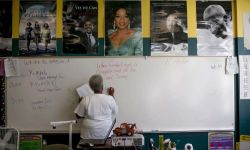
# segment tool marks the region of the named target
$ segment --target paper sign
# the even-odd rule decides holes
[[[228,57],[226,61],[226,74],[231,74],[232,75],[240,73],[239,72],[238,62],[237,57],[231,57],[233,56],[229,57]]]
[[[250,56],[239,56],[240,72],[240,99],[250,99],[250,90],[249,86],[250,78]]]
[[[14,76],[18,76],[20,74],[19,69],[18,65],[19,66],[18,62],[13,60],[14,59],[5,59],[4,62],[5,73],[6,77]]]
[[[80,97],[84,97],[90,95],[92,95],[94,93],[91,88],[90,88],[88,84],[85,84],[81,86],[76,89],[77,92]]]
[[[240,138],[240,150],[249,150],[250,144],[250,135],[241,135]]]
[[[42,136],[40,135],[21,135],[20,138],[20,145],[19,150],[42,150]]]
[[[208,140],[209,150],[234,150],[234,137],[233,132],[212,132],[208,134]]]

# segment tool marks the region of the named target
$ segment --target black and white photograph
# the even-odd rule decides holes
[[[83,1],[75,0],[66,0],[63,4],[63,53],[66,54],[79,54],[94,55],[98,54],[98,5],[97,1],[91,1],[87,0]]]
[[[234,54],[233,28],[232,17],[232,1],[230,0],[226,0],[222,1],[197,1],[196,3],[197,15],[197,55],[200,56],[230,56]]]
[[[154,56],[187,56],[188,54],[188,45],[187,22],[187,8],[186,1],[165,1],[153,0],[155,1],[151,1],[151,10],[150,14],[151,14],[150,24],[151,28],[150,27],[151,41],[151,55]]]
[[[1,0],[0,3],[0,56],[4,57],[5,56],[11,56],[12,54],[12,1],[6,0]]]
[[[243,36],[244,40],[244,49],[246,50],[250,50],[250,29],[249,31],[250,27],[250,13],[246,13],[244,14],[243,23],[244,21],[243,26],[244,26],[243,28],[244,32],[243,30],[244,34],[244,38]]]
[[[141,15],[141,1],[137,0],[131,1],[120,1],[108,0],[106,1],[105,2],[105,55],[110,56],[142,56],[143,54],[143,40],[142,36]]]
[[[19,34],[19,55],[24,56],[34,56],[38,55],[47,56],[55,55],[56,53],[56,1],[54,0],[42,0],[44,1],[38,0],[20,0],[20,11]]]

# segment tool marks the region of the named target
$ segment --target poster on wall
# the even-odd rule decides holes
[[[42,135],[20,135],[20,141],[19,150],[40,150],[44,149],[41,147],[43,147],[42,142]],[[44,146],[46,146],[45,144]]]
[[[75,0],[66,0],[63,4],[63,53],[66,54],[78,54],[97,55],[98,53],[98,5],[97,1],[91,1],[87,0],[83,1]]]
[[[197,18],[197,55],[200,56],[226,56],[233,55],[234,53],[233,29],[232,24],[232,1],[227,0],[221,1],[205,1],[201,0],[196,2]]]
[[[143,41],[142,37],[141,16],[141,1],[137,0],[131,1],[122,1],[107,0],[105,3],[105,55],[110,56],[142,56],[143,54]]]
[[[34,0],[20,0],[20,9],[19,32],[19,55],[24,56],[32,56],[37,55],[48,56],[55,55],[56,53],[56,0],[42,0],[44,1],[38,0],[40,1]]]
[[[248,135],[242,134],[244,135],[240,135],[240,138],[239,149],[235,149],[238,150],[249,150],[250,144],[250,136]]]
[[[186,1],[165,1],[153,0],[155,1],[151,1],[151,13],[150,11],[151,17],[151,27],[150,31],[151,39],[151,55],[154,56],[159,56],[157,55],[164,56],[187,56],[188,54],[188,45],[187,22],[187,8]]]
[[[250,27],[250,13],[246,13],[242,16],[244,16],[243,21],[244,21],[243,25],[245,26],[243,28],[244,32],[244,49],[246,50],[250,50],[250,29],[249,31]]]
[[[9,56],[13,55],[12,54],[12,1],[6,0],[1,0],[0,3],[0,57]]]
[[[212,150],[234,150],[234,136],[233,132],[209,132],[208,135],[208,144],[209,148],[207,149]]]

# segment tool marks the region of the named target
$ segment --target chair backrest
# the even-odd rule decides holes
[[[0,127],[0,149],[6,149],[15,150],[19,150],[19,131],[17,129],[9,127]]]
[[[60,144],[52,144],[48,145],[45,145],[43,146],[43,150],[69,150],[69,149],[68,145]]]

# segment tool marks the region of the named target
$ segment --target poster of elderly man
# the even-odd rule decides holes
[[[233,38],[232,15],[232,1],[227,0],[221,1],[207,1],[201,0],[203,1],[198,1],[196,2],[197,14],[197,55],[200,56],[225,56],[232,55],[234,54],[233,47]]]
[[[152,0],[151,3],[151,20],[150,18],[151,28],[150,30],[151,34],[151,55],[154,56],[187,56],[188,54],[188,45],[187,22],[187,8],[186,1],[160,1]]]

